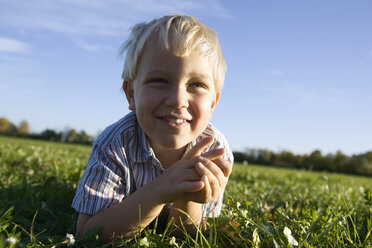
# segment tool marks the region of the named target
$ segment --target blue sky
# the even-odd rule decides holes
[[[0,0],[0,115],[17,124],[24,119],[28,121],[32,131],[37,132],[50,128],[61,131],[67,128],[84,129],[92,136],[129,112],[128,105],[120,88],[123,59],[118,57],[118,49],[127,37],[129,28],[134,24],[172,13],[183,13],[195,16],[217,32],[228,66],[228,70],[221,98],[211,122],[225,134],[233,150],[243,151],[248,148],[267,148],[276,152],[286,150],[301,154],[320,149],[324,154],[341,150],[347,154],[361,153],[372,149],[372,1],[364,0],[351,1],[341,0],[284,1],[273,0],[259,1],[249,0],[245,1],[189,0],[178,1],[164,0],[159,1],[151,0],[138,1],[126,0],[58,0],[12,1]]]

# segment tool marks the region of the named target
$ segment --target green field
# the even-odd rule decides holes
[[[293,247],[372,247],[372,178],[284,169],[235,164],[231,177],[225,192],[225,205],[220,217],[210,221],[209,234],[200,234],[194,239],[188,236],[184,239],[175,239],[165,233],[157,233],[153,230],[147,229],[131,240],[108,245],[108,247],[116,246],[131,247]],[[91,147],[84,146],[0,137],[0,247],[63,247],[71,244],[65,234],[75,234],[75,229],[77,214],[70,207],[75,190],[89,156]],[[93,232],[81,237],[75,237],[75,247],[93,247],[100,242],[98,232]]]

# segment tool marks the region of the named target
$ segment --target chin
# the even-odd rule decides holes
[[[172,150],[176,150],[181,149],[188,145],[191,141],[178,141],[174,140],[172,141],[167,141],[162,144],[162,145],[165,149]]]

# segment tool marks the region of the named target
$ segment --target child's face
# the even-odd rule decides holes
[[[183,148],[203,132],[207,126],[220,95],[220,92],[216,92],[212,70],[208,58],[204,56],[196,54],[192,54],[184,57],[178,57],[161,48],[155,41],[151,41],[143,53],[136,77],[132,83],[124,82],[124,87],[129,103],[129,108],[136,111],[138,121],[146,134],[152,147],[156,151],[174,150]]]

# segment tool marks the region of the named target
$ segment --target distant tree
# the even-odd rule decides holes
[[[52,140],[52,138],[56,135],[55,131],[50,129],[47,129],[45,130],[40,134],[42,138],[43,139],[48,140]]]
[[[1,118],[0,119],[0,133],[8,133],[10,129],[11,125],[11,124],[8,119],[7,119],[3,117]]]
[[[344,172],[348,171],[350,166],[348,165],[349,163],[350,165],[348,156],[344,155],[342,151],[340,150],[339,149],[334,157],[334,160],[332,166],[332,171]]]
[[[258,150],[253,148],[248,148],[245,150],[245,154],[247,154],[250,160],[249,162],[257,163],[258,154]]]
[[[56,136],[55,134],[54,139],[51,140],[55,141],[62,141],[62,132],[56,132]]]
[[[363,173],[366,166],[368,166],[368,162],[366,158],[361,154],[357,155],[353,155],[349,162],[342,168],[342,172],[345,173],[352,173],[361,174]]]
[[[281,154],[281,159],[289,165],[293,165],[295,160],[295,157],[292,152],[288,151],[283,151]]]
[[[292,152],[283,150],[285,151],[280,152],[282,153],[276,154],[275,155],[273,161],[273,165],[287,167],[294,167],[295,163],[295,157]]]
[[[363,161],[364,163],[359,166],[357,172],[360,174],[368,175],[372,176],[372,151],[368,152],[360,155],[364,158]]]
[[[12,123],[10,123],[10,127],[7,133],[7,135],[13,136],[17,136],[18,134],[18,130],[17,126]]]
[[[273,153],[267,149],[260,149],[259,151],[258,149],[258,153],[257,162],[259,164],[263,164],[267,165],[271,164],[273,156]]]
[[[311,157],[307,154],[305,154],[302,156],[301,163],[301,169],[305,169],[310,170],[308,169],[312,168],[311,162],[309,157]]]
[[[70,129],[67,134],[67,142],[72,143],[72,142],[76,142],[78,137],[78,134],[75,129]]]
[[[22,136],[24,136],[28,134],[29,132],[29,128],[30,130],[28,122],[25,120],[21,121],[21,122],[18,128],[18,134]]]
[[[372,151],[368,151],[370,152],[366,152],[364,155],[370,164],[372,164]]]
[[[60,133],[54,132],[56,131],[49,129],[44,130],[41,134],[40,133],[42,139],[53,141],[61,141],[61,138],[62,134]]]
[[[299,169],[304,168],[304,156],[300,155],[296,155],[294,158],[294,167]]]
[[[322,157],[322,159],[319,165],[319,170],[332,171],[333,167],[332,168],[334,161],[334,156],[331,154],[327,154],[326,156]]]
[[[248,161],[250,160],[249,156],[245,153],[241,152],[233,152],[234,160],[236,162],[243,163],[244,161]]]
[[[76,141],[80,143],[87,144],[89,144],[91,139],[89,135],[83,130],[81,130],[78,135],[77,138],[77,140]]]
[[[314,150],[311,154],[295,155],[291,152],[287,151],[283,151],[280,153],[274,153],[270,151],[262,149],[246,149],[245,152],[233,152],[234,157],[236,162],[241,162],[248,161],[249,163],[271,165],[310,170],[325,171],[346,173],[350,174],[367,175],[372,176],[372,151],[361,154],[353,155],[351,157],[346,155],[341,151],[339,151],[335,154],[328,154],[324,156],[320,150]],[[271,162],[267,164],[267,162],[271,154]]]
[[[307,159],[306,164],[306,168],[312,170],[315,168],[318,168],[317,163],[321,163],[320,162],[322,158],[322,154],[320,150],[314,150]]]

